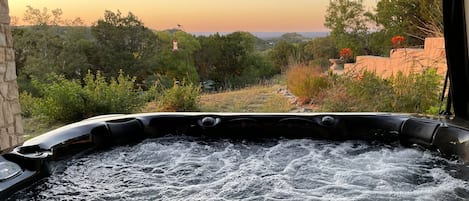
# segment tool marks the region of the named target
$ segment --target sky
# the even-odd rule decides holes
[[[79,16],[88,26],[103,17],[105,9],[115,12],[119,10],[123,13],[131,12],[138,17],[148,27],[157,30],[176,28],[179,23],[186,32],[228,32],[239,31],[262,32],[312,32],[329,31],[324,26],[324,16],[330,0],[78,0],[74,1],[68,0],[9,0],[10,15],[19,18],[19,26],[27,5],[41,9],[45,7],[50,10],[60,8],[63,12],[63,19],[73,19]],[[375,5],[377,0],[363,0],[369,10]]]

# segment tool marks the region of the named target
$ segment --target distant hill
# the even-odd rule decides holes
[[[256,37],[256,49],[259,51],[264,51],[273,47],[274,47],[277,42],[283,40],[292,43],[301,43],[312,39],[318,37],[324,37],[329,35],[329,32],[249,32]],[[216,32],[191,32],[191,34],[198,36],[207,36],[215,34]],[[221,35],[230,34],[232,32],[217,32]]]
[[[309,38],[310,39],[318,37],[323,37],[329,35],[329,32],[252,32],[252,34],[260,38],[268,40],[270,39],[274,39],[284,37],[292,37],[290,36],[298,37],[299,34],[305,38]]]
[[[279,38],[283,36],[281,35],[287,34],[291,34],[288,32],[249,32],[252,34],[257,37],[265,40],[269,40]],[[323,37],[329,35],[329,32],[294,32],[301,35],[306,38],[310,38]],[[214,32],[192,32],[192,34],[197,35],[203,35],[207,36],[216,33]],[[228,34],[231,32],[219,32],[219,34]]]

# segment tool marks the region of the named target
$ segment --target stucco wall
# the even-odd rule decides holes
[[[387,77],[400,71],[405,73],[422,71],[422,69],[430,67],[437,68],[437,72],[441,75],[445,75],[447,67],[446,62],[444,42],[444,38],[426,38],[425,41],[424,48],[422,49],[403,48],[391,50],[390,57],[366,56],[356,56],[356,63],[344,65],[344,72],[365,70],[374,71],[380,76]]]
[[[0,150],[2,150],[22,142],[23,140],[23,129],[19,102],[18,87],[16,80],[16,69],[13,46],[13,42],[9,24],[10,22],[8,6],[8,0],[0,0]]]

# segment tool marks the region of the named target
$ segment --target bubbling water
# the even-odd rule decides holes
[[[430,152],[382,144],[353,141],[341,142],[320,141],[308,139],[290,140],[283,139],[267,140],[260,142],[224,140],[202,140],[197,138],[171,136],[147,140],[135,146],[116,147],[112,150],[74,158],[57,164],[52,175],[38,184],[15,195],[10,199],[79,200],[460,200],[469,199],[469,183],[453,177],[447,167],[463,165],[439,157]]]

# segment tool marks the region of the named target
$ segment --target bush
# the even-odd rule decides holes
[[[19,96],[19,100],[21,107],[21,113],[22,117],[28,118],[32,116],[35,109],[34,108],[36,104],[34,103],[38,102],[38,98],[32,96],[32,94],[28,92],[24,91],[22,92],[21,92]]]
[[[427,68],[429,69],[425,69],[420,73],[410,73],[409,75],[405,75],[400,72],[397,75],[390,78],[393,82],[394,94],[394,104],[393,106],[395,111],[410,112],[420,113],[424,112],[427,113],[431,113],[437,115],[438,112],[434,113],[435,109],[439,102],[440,90],[440,86],[442,78],[441,76],[437,74],[436,70],[432,68]]]
[[[39,90],[41,97],[35,98],[29,95],[24,95],[23,100],[26,104],[27,109],[30,108],[31,113],[36,116],[45,116],[51,120],[66,122],[75,121],[98,115],[112,113],[129,113],[135,111],[145,103],[145,95],[141,89],[134,89],[135,78],[131,78],[120,73],[117,79],[111,78],[109,82],[98,72],[94,75],[89,71],[84,80],[84,86],[76,80],[67,80],[63,76],[54,74],[50,75],[47,83],[41,83],[33,79],[33,86]],[[31,104],[32,99],[35,103]]]
[[[356,107],[359,106],[358,100],[353,98],[348,92],[348,89],[342,84],[338,84],[326,91],[324,95],[324,99],[321,102],[321,110],[324,111],[343,112],[360,111],[360,109]]]
[[[63,75],[57,75],[53,73],[48,76],[47,83],[41,83],[33,78],[33,86],[37,88],[42,97],[38,101],[34,107],[33,115],[40,116],[44,115],[45,116],[52,120],[65,121],[77,120],[82,118],[85,116],[84,109],[85,98],[82,89],[81,85],[78,81],[65,79]]]
[[[319,95],[331,86],[331,82],[329,78],[325,75],[321,73],[320,69],[307,66],[292,66],[287,72],[287,86],[290,91],[296,96],[300,99],[304,101],[308,101],[315,98],[319,98]]]
[[[365,71],[357,76],[353,76],[347,75],[339,77],[335,80],[333,89],[332,89],[327,92],[323,101],[322,109],[326,111],[349,112],[359,112],[364,111],[373,112],[392,111],[392,101],[393,93],[392,84],[378,76],[373,72],[369,72]]]
[[[168,112],[173,112],[178,111],[176,112],[191,111],[197,111],[199,107],[200,87],[193,84],[183,81],[179,83],[175,82],[172,88],[164,90],[160,95],[157,100],[157,111]]]
[[[143,91],[139,88],[135,90],[135,79],[125,75],[120,71],[117,79],[112,77],[108,83],[104,76],[98,71],[95,76],[91,73],[89,71],[84,80],[85,85],[83,88],[83,92],[86,98],[85,105],[87,113],[86,116],[93,116],[98,114],[119,113],[130,113],[143,106],[146,101],[143,95]]]
[[[344,83],[350,96],[353,98],[356,105],[353,111],[357,111],[388,112],[392,111],[392,104],[393,92],[392,83],[387,80],[380,77],[374,72],[364,71],[358,78],[348,79]]]
[[[388,79],[384,79],[371,72],[364,71],[358,76],[354,76],[346,75],[339,77],[335,80],[332,88],[326,92],[321,109],[325,111],[349,112],[360,111],[383,112],[427,113],[434,112],[438,102],[441,77],[439,77],[434,69],[427,69],[419,73],[412,73],[405,75],[400,72]]]

